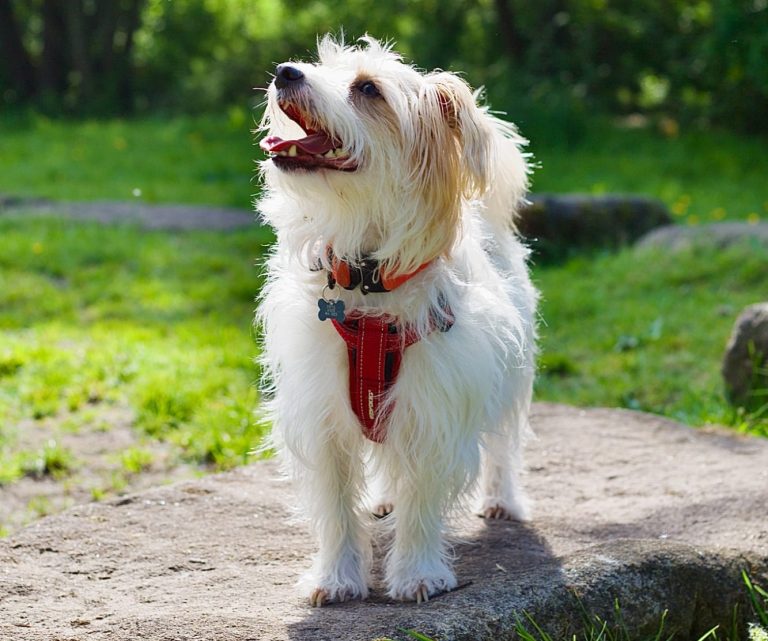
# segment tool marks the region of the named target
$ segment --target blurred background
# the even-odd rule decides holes
[[[463,70],[475,85],[485,85],[493,102],[503,102],[507,108],[522,101],[561,109],[562,113],[596,109],[615,114],[666,115],[670,132],[678,125],[720,125],[750,133],[768,130],[765,114],[768,106],[768,19],[765,0],[550,0],[534,3],[512,0],[400,0],[386,3],[364,0],[346,2],[271,0],[38,0],[0,1],[0,94],[5,107],[32,105],[50,115],[104,116],[163,112],[190,113],[215,110],[225,105],[248,109],[254,102],[252,87],[264,87],[275,62],[310,54],[317,34],[345,31],[351,39],[367,32],[396,42],[399,51],[422,66]]]
[[[547,255],[534,244],[533,275],[542,292],[542,353],[537,398],[577,404],[619,406],[662,414],[695,425],[717,423],[758,434],[768,434],[765,402],[732,406],[725,397],[719,371],[724,345],[739,309],[767,297],[768,250],[754,239],[768,217],[768,0],[395,0],[385,3],[372,0],[0,0],[0,536],[66,505],[245,463],[266,428],[256,420],[258,335],[250,324],[261,280],[259,264],[273,237],[249,213],[258,190],[254,161],[262,158],[253,132],[259,120],[263,93],[276,62],[312,56],[318,34],[343,32],[348,42],[365,33],[393,41],[405,58],[421,67],[460,71],[473,86],[484,85],[489,103],[519,125],[532,154],[534,195],[631,195],[657,203],[678,228],[709,230],[712,223],[739,223],[738,243],[640,249],[614,241]],[[602,238],[599,226],[614,223],[601,217],[587,231]]]

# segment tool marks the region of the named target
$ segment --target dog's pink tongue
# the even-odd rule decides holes
[[[318,132],[298,140],[284,140],[276,136],[271,136],[265,139],[260,142],[260,147],[268,152],[274,152],[287,151],[291,146],[295,146],[305,153],[315,155],[321,155],[334,148],[334,141],[326,134],[322,132]]]

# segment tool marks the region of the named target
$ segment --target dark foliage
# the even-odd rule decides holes
[[[264,87],[274,63],[311,52],[317,34],[345,31],[351,38],[366,32],[398,41],[398,49],[423,66],[461,69],[477,84],[485,84],[494,101],[509,106],[522,99],[545,107],[552,102],[562,112],[597,109],[613,114],[641,113],[662,119],[672,132],[680,123],[718,124],[745,131],[768,131],[768,0],[543,0],[537,4],[520,0],[395,0],[385,3],[369,0],[303,2],[287,0],[0,0],[0,97],[6,105],[32,103],[51,112],[110,113],[161,108],[174,111],[198,111],[254,100],[254,87]]]

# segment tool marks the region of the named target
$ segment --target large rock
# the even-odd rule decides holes
[[[530,204],[521,210],[518,227],[523,236],[527,239],[537,255],[546,258],[563,258],[585,248],[613,248],[631,243],[650,230],[673,222],[665,205],[660,201],[636,195],[614,195],[596,196],[576,194],[534,194],[529,197]]]
[[[735,405],[756,409],[768,403],[768,301],[746,307],[736,320],[733,330],[726,348],[722,366],[722,373],[728,398]]]
[[[402,628],[412,628],[445,641],[511,640],[515,621],[527,611],[558,640],[577,629],[580,620],[574,594],[578,594],[585,607],[607,618],[617,597],[628,627],[640,635],[654,629],[664,608],[669,608],[667,632],[677,631],[680,641],[696,639],[716,623],[729,624],[735,602],[742,616],[748,611],[738,572],[745,567],[764,585],[768,576],[768,441],[712,430],[694,430],[655,416],[618,410],[584,410],[539,403],[532,419],[539,438],[530,446],[527,484],[535,501],[535,520],[525,525],[472,518],[458,525],[456,551],[460,589],[419,606],[388,601],[378,578],[370,600],[312,610],[293,586],[313,550],[312,536],[290,516],[291,493],[275,476],[274,463],[260,462],[240,470],[98,504],[85,505],[42,521],[0,543],[0,640],[132,640],[303,641],[405,639]]]

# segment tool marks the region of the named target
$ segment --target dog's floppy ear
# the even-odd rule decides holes
[[[441,116],[455,138],[458,148],[464,195],[468,197],[483,193],[487,188],[491,180],[491,171],[494,137],[495,132],[492,119],[485,110],[477,105],[476,96],[461,78],[449,72],[437,72],[427,76],[427,83],[433,87],[432,98],[437,100]]]

